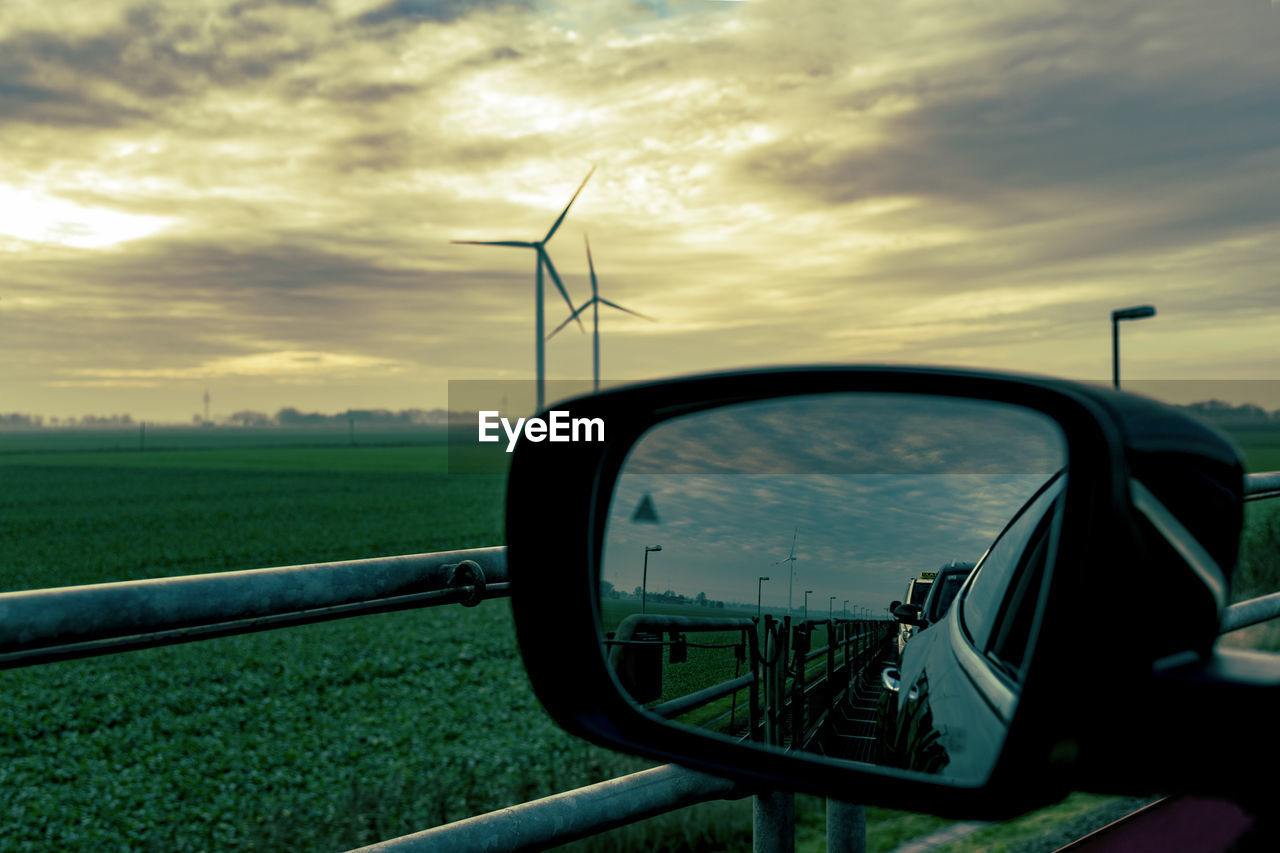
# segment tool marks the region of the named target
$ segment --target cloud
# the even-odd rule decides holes
[[[662,321],[652,325],[620,315],[602,319],[605,373],[636,378],[747,364],[863,360],[949,361],[1101,376],[1107,369],[1098,325],[1116,300],[1157,303],[1162,327],[1196,345],[1131,351],[1137,368],[1176,376],[1210,363],[1225,372],[1263,369],[1256,343],[1275,330],[1274,233],[1280,213],[1279,99],[1271,10],[1238,4],[1120,2],[1099,7],[1050,1],[1001,9],[879,2],[602,4],[569,0],[547,4],[420,2],[101,2],[90,9],[57,2],[0,6],[0,184],[26,196],[165,226],[125,242],[80,242],[73,227],[5,241],[7,301],[22,299],[24,324],[5,337],[12,387],[58,364],[134,369],[162,357],[183,368],[260,351],[344,352],[415,365],[425,374],[531,372],[530,257],[448,244],[451,239],[539,238],[592,164],[599,168],[549,249],[577,303],[587,291],[580,232],[589,231],[605,295]],[[560,336],[547,347],[553,375],[586,376],[591,352],[584,339]]]
[[[110,104],[134,102],[160,105],[175,97],[188,97],[209,88],[236,87],[264,82],[289,66],[306,62],[314,54],[290,36],[279,22],[245,13],[206,17],[203,21],[174,6],[152,5],[126,7],[115,22],[94,33],[68,33],[59,29],[16,29],[0,40],[0,66],[7,80],[50,80],[49,90],[58,94],[88,90],[90,102],[103,110]],[[155,116],[156,106],[146,111]]]
[[[948,475],[971,474],[1033,475],[1042,481],[1065,465],[1065,439],[1059,426],[1040,413],[1010,405],[918,394],[854,392],[797,395],[724,406],[661,422],[646,432],[629,452],[625,469],[639,474],[777,474]]]
[[[123,369],[115,368],[85,368],[73,372],[80,378],[58,382],[62,386],[86,385],[122,386],[134,383],[153,384],[159,380],[223,379],[235,377],[267,377],[288,381],[303,379],[322,382],[344,375],[375,369],[383,371],[401,371],[406,367],[391,361],[357,354],[304,351],[279,351],[232,357],[217,358],[193,367],[170,367]]]
[[[671,589],[692,598],[702,590],[712,598],[748,603],[755,597],[759,575],[774,579],[766,589],[766,606],[776,607],[787,599],[787,566],[777,563],[788,555],[793,530],[796,534],[794,603],[798,606],[807,587],[819,593],[812,603],[820,610],[830,594],[879,611],[893,598],[900,598],[906,580],[954,560],[977,562],[1001,530],[1045,479],[1023,475],[835,474],[763,475],[740,474],[694,475],[624,473],[616,487],[605,539],[602,576],[626,592],[642,583],[640,556],[645,545],[661,544],[664,550],[650,559],[649,590]],[[632,523],[629,517],[643,495],[649,495],[661,519],[658,525]]]
[[[486,11],[511,7],[518,9],[527,9],[531,4],[520,0],[447,0],[393,0],[360,15],[355,19],[358,24],[365,26],[376,26],[401,22],[418,23],[422,22],[449,23],[479,11]]]

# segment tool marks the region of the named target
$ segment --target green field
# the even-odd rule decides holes
[[[1229,428],[1223,431],[1231,438],[1241,450],[1248,470],[1255,471],[1269,471],[1280,470],[1280,427],[1269,426],[1260,428]]]
[[[342,850],[642,768],[646,762],[587,745],[561,732],[536,704],[520,664],[507,603],[493,600],[473,609],[448,606],[0,672],[0,850]],[[16,449],[0,434],[0,588],[10,590],[502,544],[502,477],[448,475],[442,446],[366,435],[359,444],[267,442],[192,430],[203,445],[110,450],[74,433],[53,431]],[[578,847],[605,850],[749,850],[750,799],[701,806],[608,834]],[[1277,583],[1274,542],[1280,541],[1280,513],[1253,505],[1241,574],[1250,589]],[[947,822],[934,818],[869,808],[871,849],[883,850]],[[821,849],[822,801],[802,796],[799,811],[800,849]]]
[[[526,682],[506,601],[489,601],[474,609],[447,606],[0,672],[0,850],[342,850],[644,768],[649,763],[586,744],[561,732],[541,710]],[[38,447],[30,438],[20,451],[0,445],[0,589],[12,590],[502,544],[502,477],[445,475],[444,447],[371,440],[364,446],[268,446],[230,434],[225,444],[148,451],[92,449],[101,436],[52,431]],[[651,848],[657,839],[682,838],[686,849],[750,849],[750,801],[711,804],[612,833],[595,845]]]
[[[43,453],[62,454],[101,451],[213,450],[224,451],[234,448],[273,448],[368,446],[444,446],[448,441],[444,426],[422,425],[377,425],[357,424],[353,430],[346,424],[320,426],[273,427],[228,427],[144,426],[74,429],[63,428],[11,429],[0,431],[0,459],[24,454]]]

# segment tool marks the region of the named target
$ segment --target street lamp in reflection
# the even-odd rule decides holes
[[[803,622],[807,623],[808,619],[807,614],[807,605],[808,597],[814,590],[804,590],[804,617]]]
[[[770,577],[766,576],[758,576],[758,595],[757,618],[759,620],[761,616],[762,586],[763,582],[770,580]]]
[[[644,546],[644,565],[642,577],[642,612],[645,612],[646,607],[647,587],[647,562],[649,553],[662,550],[662,545]]]
[[[829,596],[829,624],[834,622],[833,610],[834,602],[836,600],[836,596],[832,595],[833,596]]]
[[[848,608],[849,600],[844,600],[843,605],[843,618],[848,621]]]
[[[1116,390],[1120,388],[1119,346],[1119,323],[1123,321],[1143,319],[1156,315],[1156,309],[1151,304],[1113,310],[1111,314],[1112,328],[1112,336],[1113,386]]]

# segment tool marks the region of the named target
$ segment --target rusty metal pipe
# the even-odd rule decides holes
[[[0,593],[0,668],[186,641],[382,611],[450,603],[475,604],[481,599],[509,595],[504,546],[381,558]]]
[[[351,853],[424,853],[438,851],[453,853],[484,853],[491,851],[543,850],[639,820],[709,800],[732,798],[745,794],[731,781],[673,765],[665,765],[636,773],[364,847]]]

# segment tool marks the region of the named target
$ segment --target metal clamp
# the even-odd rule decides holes
[[[464,560],[456,564],[444,567],[449,571],[447,586],[451,588],[470,587],[470,595],[458,603],[465,607],[474,607],[480,603],[486,586],[485,576],[483,570],[479,564],[471,560]]]

